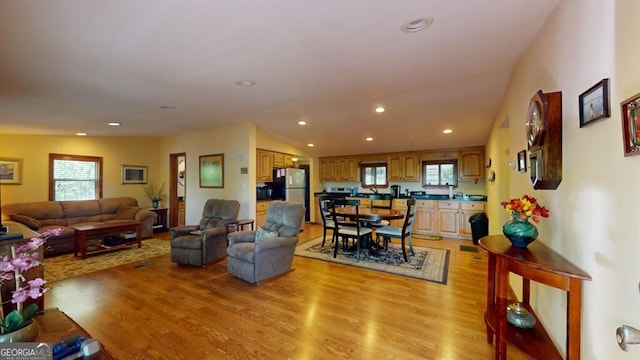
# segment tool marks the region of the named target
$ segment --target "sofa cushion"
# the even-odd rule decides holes
[[[116,198],[106,198],[98,200],[102,215],[103,215],[103,220],[109,220],[113,219],[121,207],[132,206],[138,206],[137,200],[133,198],[129,197],[120,197]]]
[[[42,226],[41,222],[31,217],[25,215],[19,214],[10,214],[10,218],[14,221],[19,222],[25,225],[31,229],[36,230]]]
[[[116,220],[131,220],[135,219],[135,215],[138,211],[140,208],[136,206],[120,206],[120,207],[114,218]]]
[[[81,201],[60,201],[64,214],[64,216],[67,220],[67,224],[70,225],[88,222],[100,222],[103,220],[99,204],[97,200],[85,200]]]
[[[241,242],[243,243],[238,243],[233,246],[228,247],[227,252],[228,256],[238,259],[248,263],[255,263],[255,243],[251,242]]]

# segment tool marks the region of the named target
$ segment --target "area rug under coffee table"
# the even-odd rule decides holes
[[[170,253],[170,240],[148,239],[142,241],[142,248],[132,247],[110,252],[101,253],[89,256],[84,260],[71,254],[67,254],[44,259],[44,277],[47,282],[52,282],[88,273],[159,256]]]
[[[356,251],[343,250],[340,245],[337,258],[333,258],[334,247],[329,237],[322,248],[322,237],[301,244],[296,247],[295,255],[332,262],[400,275],[412,277],[443,284],[447,283],[449,256],[449,250],[426,247],[414,247],[415,256],[409,256],[409,263],[404,262],[400,244],[389,244],[388,251],[381,251],[380,256],[366,256],[367,251],[360,251],[360,261],[356,262]],[[407,244],[407,252],[409,251]]]

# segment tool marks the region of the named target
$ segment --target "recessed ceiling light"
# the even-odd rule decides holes
[[[375,111],[375,112],[380,113],[382,113],[386,111],[386,109],[384,107],[380,106],[376,108]]]
[[[159,106],[160,109],[167,110],[172,110],[177,108],[174,106],[170,106],[166,105],[164,106]]]
[[[451,134],[453,131],[450,129],[446,129],[442,131],[444,132],[442,133],[447,134]]]
[[[307,124],[306,121],[300,120],[302,121],[298,121],[298,124],[303,126]]]
[[[292,161],[295,162],[297,162],[299,159],[295,157],[292,157]]]
[[[76,135],[79,136],[87,136],[87,133],[81,132],[77,132]]]
[[[314,147],[314,144],[312,143],[308,143],[307,146],[310,147]]]
[[[413,32],[417,32],[422,30],[432,25],[433,21],[433,17],[425,17],[427,18],[422,18],[413,20],[401,26],[402,31],[409,32],[409,33]]]
[[[251,80],[239,80],[241,81],[236,81],[235,84],[242,87],[248,87],[252,86],[256,84],[256,82]]]
[[[119,122],[108,122],[107,124],[110,126],[119,126],[122,124]]]
[[[369,142],[373,141],[374,139],[371,137],[367,137],[365,140]]]

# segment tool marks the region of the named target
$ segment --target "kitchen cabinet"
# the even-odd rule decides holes
[[[415,222],[413,228],[413,233],[420,235],[432,235],[436,234],[436,201],[432,200],[416,200],[416,209]]]
[[[272,201],[258,201],[256,204],[256,222],[257,226],[263,226],[266,222],[266,217],[267,211],[271,202]]]
[[[343,158],[320,158],[320,168],[319,177],[321,182],[326,181],[355,182],[359,181],[359,159],[356,157],[347,157]]]
[[[366,207],[370,208],[371,206],[371,201],[369,198],[357,197],[347,197],[344,199],[351,200],[359,200],[360,202],[360,207]]]
[[[261,182],[268,182],[272,181],[273,163],[273,153],[268,151],[261,150],[257,150],[256,153],[257,172],[256,173],[256,181]]]
[[[393,154],[389,156],[388,169],[388,173],[389,181],[419,181],[419,162],[417,154]]]
[[[464,238],[472,238],[472,232],[471,225],[469,221],[470,217],[476,214],[484,212],[485,208],[485,202],[461,202],[460,205],[460,236]]]
[[[293,156],[285,154],[284,157],[284,166],[285,168],[289,168],[293,167]]]
[[[284,162],[285,155],[281,153],[273,153],[273,167],[277,167],[282,168],[285,166],[285,160]]]
[[[319,164],[320,162],[319,178],[320,182],[329,181],[331,181],[331,177],[329,164],[327,159],[320,159]]]
[[[407,209],[407,199],[393,199],[392,202],[392,209],[397,210],[401,212],[406,215]],[[390,223],[393,226],[402,227],[404,224],[404,220],[406,219],[402,218],[404,219],[391,220]],[[414,217],[414,223],[415,221],[415,215]],[[415,214],[415,210],[414,208],[414,212]]]
[[[344,158],[338,160],[339,164],[339,177],[336,181],[342,181],[357,182],[359,178],[359,174],[358,159],[356,158]]]
[[[459,226],[460,222],[459,217],[459,203],[455,201],[438,201],[436,206],[437,210],[436,214],[437,218],[437,233],[442,236],[449,237],[457,237],[459,234]]]
[[[481,150],[471,150],[467,151],[461,151],[459,154],[459,167],[458,172],[460,181],[475,181],[484,179],[484,152]]]

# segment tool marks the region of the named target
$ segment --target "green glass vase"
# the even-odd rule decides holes
[[[520,248],[525,248],[538,237],[538,233],[537,228],[526,219],[522,219],[517,214],[513,214],[511,220],[503,225],[503,233],[511,242],[513,246]]]

